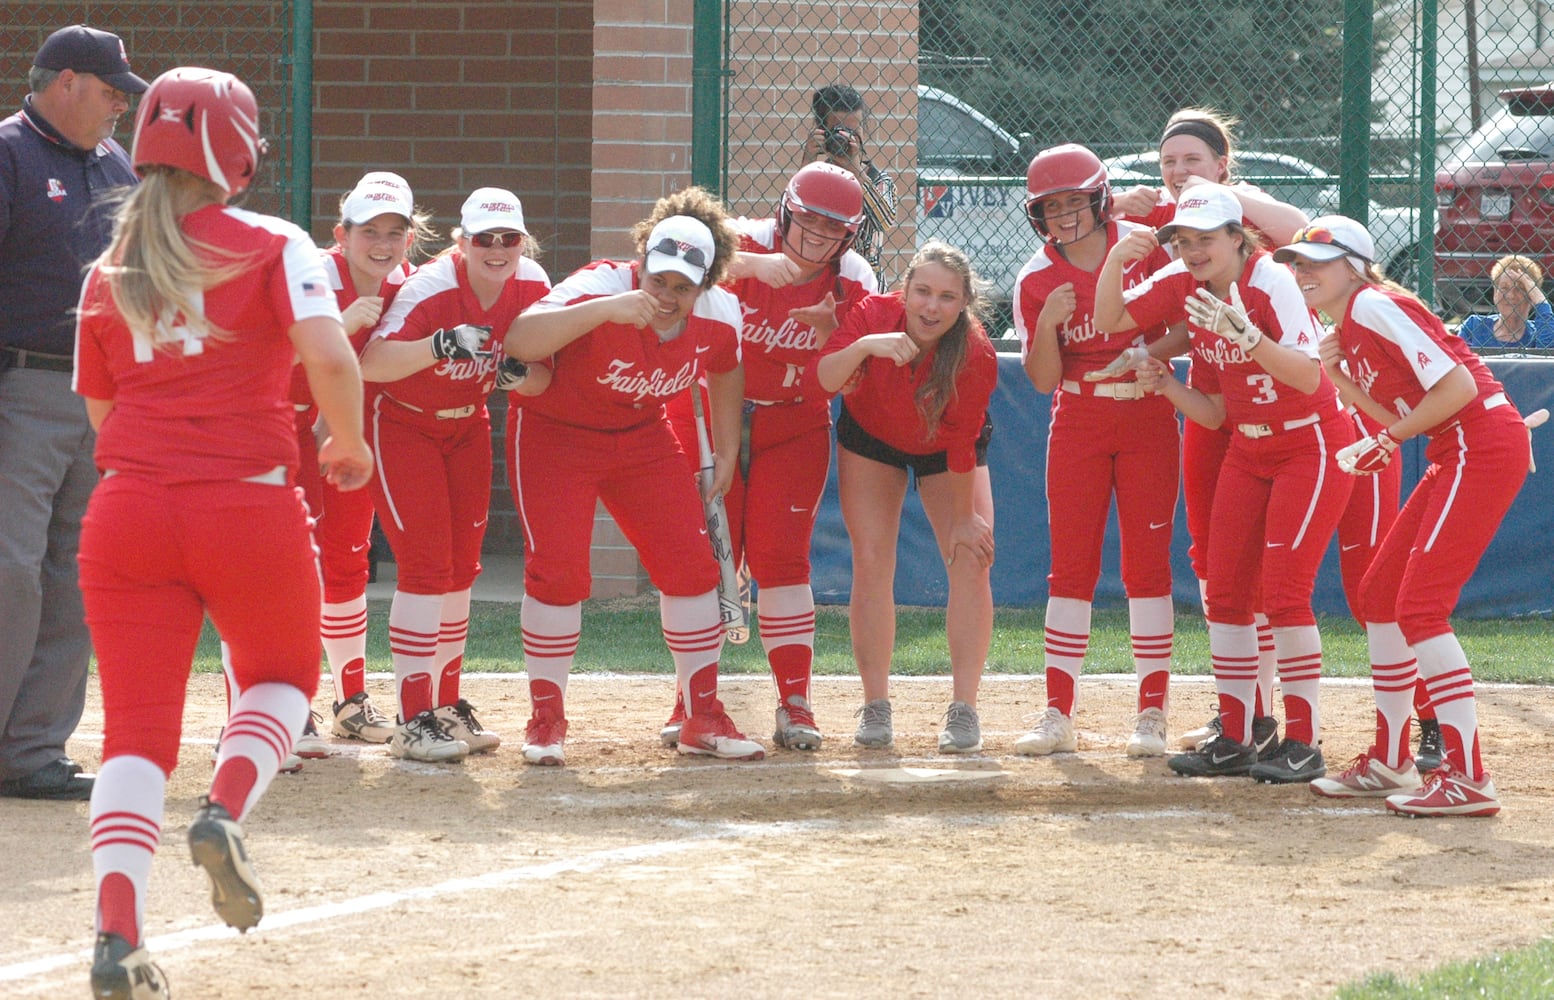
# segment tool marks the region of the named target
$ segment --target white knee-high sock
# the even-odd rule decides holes
[[[521,608],[521,624],[525,666],[528,676],[533,707],[537,712],[544,703],[556,699],[557,705],[545,707],[562,711],[568,677],[580,638],[581,622],[581,603],[564,606],[549,605],[525,594]]]
[[[1066,716],[1073,717],[1077,704],[1077,682],[1088,647],[1091,632],[1092,602],[1085,600],[1049,596],[1045,612],[1044,635],[1044,659],[1049,708],[1057,708]]]
[[[1462,647],[1454,633],[1449,632],[1414,644],[1419,670],[1440,724],[1446,757],[1452,769],[1475,781],[1482,779],[1484,772],[1480,755],[1474,686],[1471,670]]]
[[[400,705],[400,717],[403,722],[433,707],[433,671],[440,627],[443,595],[424,595],[396,591],[391,605],[389,623],[390,647]]]
[[[211,799],[226,806],[236,820],[242,821],[257,802],[278,772],[309,717],[309,701],[301,689],[287,683],[268,682],[255,685],[239,695],[223,736],[211,788]]]
[[[1278,659],[1271,625],[1264,614],[1257,612],[1254,616],[1258,645],[1257,699],[1264,714],[1270,716],[1275,715],[1273,687],[1278,674]]]
[[[716,700],[717,666],[724,639],[716,589],[695,597],[677,597],[660,594],[661,626],[675,665],[677,679],[688,716],[711,709]]]
[[[1285,712],[1285,737],[1316,747],[1320,742],[1319,684],[1322,665],[1322,653],[1319,633],[1316,625],[1273,627],[1273,637],[1278,662],[1279,680]]]
[[[1150,708],[1167,709],[1170,672],[1174,638],[1174,617],[1171,596],[1162,597],[1129,599],[1130,634],[1138,686],[1137,708],[1141,712]]]
[[[471,598],[471,589],[465,589],[444,594],[441,606],[438,642],[434,659],[434,669],[437,686],[436,703],[438,707],[455,704],[460,700],[459,684],[462,668],[462,659],[466,648]]]
[[[96,928],[99,932],[120,934],[132,944],[139,944],[148,882],[164,816],[166,776],[159,766],[146,758],[126,755],[110,758],[101,765],[93,790],[89,808],[92,861],[97,889]]]
[[[1255,626],[1221,623],[1210,621],[1208,627],[1211,655],[1216,687],[1219,697],[1220,718],[1224,736],[1238,743],[1250,744],[1253,707],[1257,681],[1257,636]]]
[[[760,588],[758,608],[759,633],[778,692],[778,704],[786,704],[788,698],[795,695],[808,700],[812,666],[815,628],[815,615],[813,594],[810,584]]]
[[[321,614],[321,638],[334,689],[334,702],[341,703],[362,689],[365,661],[368,614],[366,595],[364,593],[348,601],[336,603],[323,602]]]
[[[1366,622],[1367,641],[1377,712],[1376,750],[1387,767],[1397,769],[1411,754],[1409,729],[1418,674],[1418,661],[1396,622]]]

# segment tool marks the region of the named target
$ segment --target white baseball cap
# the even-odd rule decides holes
[[[460,227],[465,235],[496,230],[514,230],[528,236],[524,221],[521,203],[518,197],[508,190],[491,187],[483,187],[472,192],[462,206]]]
[[[343,221],[352,225],[362,225],[381,214],[394,213],[403,217],[409,222],[414,220],[414,205],[412,191],[406,180],[396,173],[379,171],[366,173],[343,201],[341,211]]]
[[[1172,222],[1156,231],[1161,243],[1172,239],[1179,226],[1205,232],[1217,229],[1231,223],[1242,223],[1243,213],[1240,202],[1229,188],[1219,183],[1195,184],[1181,192]]]
[[[716,253],[714,238],[709,228],[699,220],[686,216],[672,216],[658,223],[649,234],[645,262],[646,271],[651,274],[672,271],[682,274],[697,284],[701,284]]]
[[[1365,228],[1355,220],[1339,215],[1328,215],[1316,218],[1295,233],[1290,244],[1276,250],[1273,256],[1276,261],[1287,264],[1297,257],[1319,262],[1331,261],[1340,257],[1348,257],[1352,266],[1364,276],[1366,264],[1373,263],[1375,252],[1373,240]]]

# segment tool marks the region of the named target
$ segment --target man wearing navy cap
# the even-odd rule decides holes
[[[94,438],[81,400],[72,390],[74,318],[84,267],[107,247],[113,222],[104,195],[137,182],[125,150],[111,137],[131,98],[149,86],[131,68],[119,36],[76,24],[52,33],[39,49],[28,75],[30,91],[21,110],[0,123],[0,442],[0,796],[64,800],[88,800],[93,780],[64,751],[83,711],[90,645],[77,579],[76,562],[82,516],[97,477],[93,462]]]

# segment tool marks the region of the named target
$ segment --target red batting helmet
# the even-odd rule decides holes
[[[804,212],[841,222],[847,227],[847,238],[839,243],[829,260],[837,259],[852,246],[864,217],[862,190],[854,174],[847,169],[825,162],[814,162],[803,167],[792,176],[784,194],[778,223],[785,240],[795,212]]]
[[[1040,202],[1053,195],[1073,191],[1090,194],[1097,227],[1104,225],[1110,212],[1112,196],[1106,167],[1092,150],[1077,144],[1064,144],[1040,151],[1031,161],[1027,174],[1027,198],[1025,203],[1027,218],[1043,241],[1056,242],[1045,222]]]
[[[267,144],[259,135],[258,106],[250,88],[233,74],[197,67],[177,67],[155,78],[142,98],[137,112],[131,159],[138,173],[148,166],[176,167],[215,183],[230,198],[244,191],[251,184]]]

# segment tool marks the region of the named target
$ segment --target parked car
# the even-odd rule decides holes
[[[1030,154],[1028,137],[1017,137],[949,92],[918,84],[917,246],[936,238],[965,250],[979,274],[991,284],[988,296],[994,317],[991,329],[997,338],[1011,325],[1010,304],[1015,277],[1040,243],[1024,216],[1025,173]]]
[[[1312,163],[1291,155],[1269,151],[1237,150],[1235,154],[1236,170],[1240,179],[1256,185],[1273,197],[1302,209],[1310,217],[1337,213],[1339,209],[1338,178]],[[1418,235],[1416,209],[1383,206],[1372,200],[1369,207],[1368,227],[1376,244],[1377,262],[1389,277],[1410,288],[1417,288]],[[1152,184],[1159,185],[1158,151],[1152,151],[1109,157],[1104,160],[1110,170],[1120,172],[1125,176],[1143,174],[1153,177]]]
[[[1501,91],[1502,108],[1448,155],[1436,175],[1435,184],[1438,219],[1435,248],[1435,276],[1438,304],[1444,313],[1457,315],[1494,311],[1489,274],[1492,264],[1504,254],[1519,253],[1538,259],[1547,273],[1554,272],[1554,88],[1554,84]]]

